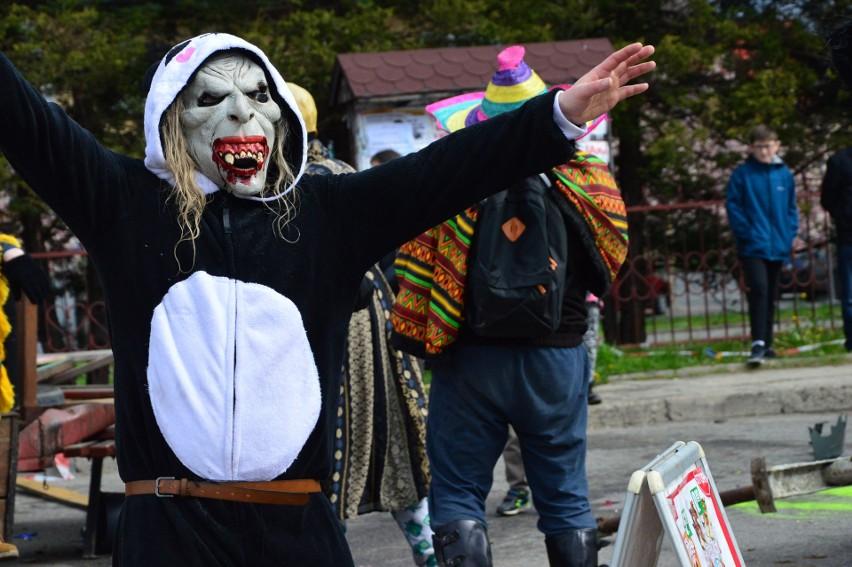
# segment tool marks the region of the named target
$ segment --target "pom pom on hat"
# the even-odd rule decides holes
[[[525,54],[525,47],[517,45],[504,49],[497,57],[499,71],[517,69],[522,62]]]

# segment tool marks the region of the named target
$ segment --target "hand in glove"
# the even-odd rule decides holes
[[[48,276],[38,265],[36,261],[28,254],[25,253],[8,261],[4,261],[0,267],[3,273],[9,281],[12,295],[15,300],[19,299],[22,290],[35,305],[42,304],[47,297],[50,287]]]

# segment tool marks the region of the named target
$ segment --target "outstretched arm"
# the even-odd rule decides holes
[[[419,233],[453,216],[471,204],[526,177],[567,161],[575,151],[574,137],[565,130],[563,117],[576,125],[584,124],[612,109],[619,101],[647,90],[648,84],[627,85],[629,81],[654,69],[655,63],[645,60],[654,52],[653,47],[634,44],[618,51],[588,73],[567,91],[552,92],[533,98],[517,109],[500,114],[452,133],[416,153],[395,159],[385,165],[336,179],[330,183],[332,196],[326,209],[334,220],[329,224],[340,231],[342,240],[353,244],[352,256],[361,259],[364,270],[389,249],[414,237]]]
[[[576,125],[582,125],[608,112],[623,100],[648,90],[648,83],[627,84],[632,80],[653,70],[657,64],[653,61],[644,61],[654,53],[654,46],[633,43],[617,51],[579,79],[572,87],[559,95],[559,107],[566,118]]]
[[[92,235],[102,231],[108,222],[113,222],[115,203],[123,193],[123,173],[117,164],[118,157],[101,146],[91,134],[67,116],[60,106],[47,101],[36,88],[28,83],[6,57],[0,52],[0,150],[19,176],[57,212],[81,240],[88,245],[92,240]]]

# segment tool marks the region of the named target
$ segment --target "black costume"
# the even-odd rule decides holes
[[[86,248],[100,278],[108,307],[115,364],[116,441],[119,471],[124,482],[168,477],[216,480],[327,479],[331,469],[339,370],[350,316],[362,275],[386,252],[509,183],[568,160],[575,148],[553,121],[554,93],[538,97],[519,109],[447,137],[421,151],[376,168],[349,175],[302,177],[298,184],[295,215],[278,237],[272,228],[276,216],[265,203],[210,189],[195,247],[185,241],[174,250],[181,234],[168,176],[148,154],[146,162],[110,152],[52,102],[48,103],[0,54],[0,148],[19,175],[61,216]],[[307,506],[279,506],[187,498],[128,497],[123,508],[113,562],[117,565],[312,565],[342,566],[353,563],[340,526],[324,494],[314,493]],[[290,121],[289,147],[304,168],[304,132],[292,96],[258,49],[237,47],[265,68],[272,95]],[[151,89],[155,93],[160,72],[171,64],[189,65],[194,72],[212,53],[235,47],[232,35],[210,34],[180,45],[161,65]],[[161,117],[146,115],[149,149]]]

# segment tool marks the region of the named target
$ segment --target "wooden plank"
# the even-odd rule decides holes
[[[9,417],[5,417],[0,420],[0,498],[6,498],[8,490],[10,469],[11,465],[11,452],[13,444],[12,434],[13,436],[12,427],[13,420]],[[14,435],[18,435],[15,430]],[[1,519],[3,514],[0,514]]]
[[[86,441],[73,444],[63,448],[62,452],[65,456],[70,457],[101,458],[115,456],[115,443],[113,439],[106,439],[97,441]]]
[[[41,366],[50,364],[70,359],[67,353],[58,352],[56,353],[41,353],[37,355],[36,362],[37,366]]]
[[[115,441],[111,439],[109,440],[104,440],[93,444],[89,449],[89,453],[90,457],[94,458],[115,457]]]
[[[115,439],[115,425],[113,424],[93,436],[93,439],[103,440],[110,439]]]
[[[96,442],[88,440],[76,443],[63,447],[61,452],[68,457],[89,457],[91,448]]]
[[[47,364],[38,366],[37,373],[37,378],[39,382],[47,379],[74,366],[74,361],[71,360],[67,359],[60,360]]]
[[[108,398],[97,398],[82,400],[70,400],[66,401],[63,405],[59,406],[58,405],[59,409],[67,409],[76,406],[80,405],[81,403],[92,404],[114,404],[114,400],[113,396]]]
[[[38,364],[44,364],[61,359],[65,359],[73,361],[83,361],[107,356],[112,354],[112,349],[95,349],[93,350],[86,350],[56,353],[42,354],[38,355]]]
[[[44,482],[26,478],[18,477],[16,483],[17,488],[21,489],[31,494],[74,507],[86,510],[88,506],[88,496],[59,486],[49,485],[45,488]]]
[[[9,431],[11,440],[10,450],[8,458],[10,474],[2,481],[6,495],[4,502],[5,510],[1,517],[3,524],[1,534],[5,541],[10,541],[13,535],[16,491],[15,484],[18,459],[18,445],[19,431],[18,426],[19,422],[17,413],[10,413],[2,416],[2,422],[8,422]]]
[[[36,364],[37,350],[37,308],[23,293],[17,304],[17,321],[18,355],[20,390],[19,394],[23,426],[37,417],[39,410],[37,400],[37,368]]]
[[[112,363],[114,358],[110,350],[109,354],[101,355],[90,360],[81,365],[68,369],[49,378],[45,382],[49,384],[61,384],[72,380],[91,371],[107,366]]]
[[[7,482],[6,482],[9,477],[10,471],[10,462],[8,452],[0,462],[0,479],[2,479],[2,482],[0,482],[0,498],[5,498],[7,495]]]
[[[85,400],[109,398],[114,398],[114,389],[112,385],[63,385],[61,388],[65,396],[65,400]]]

